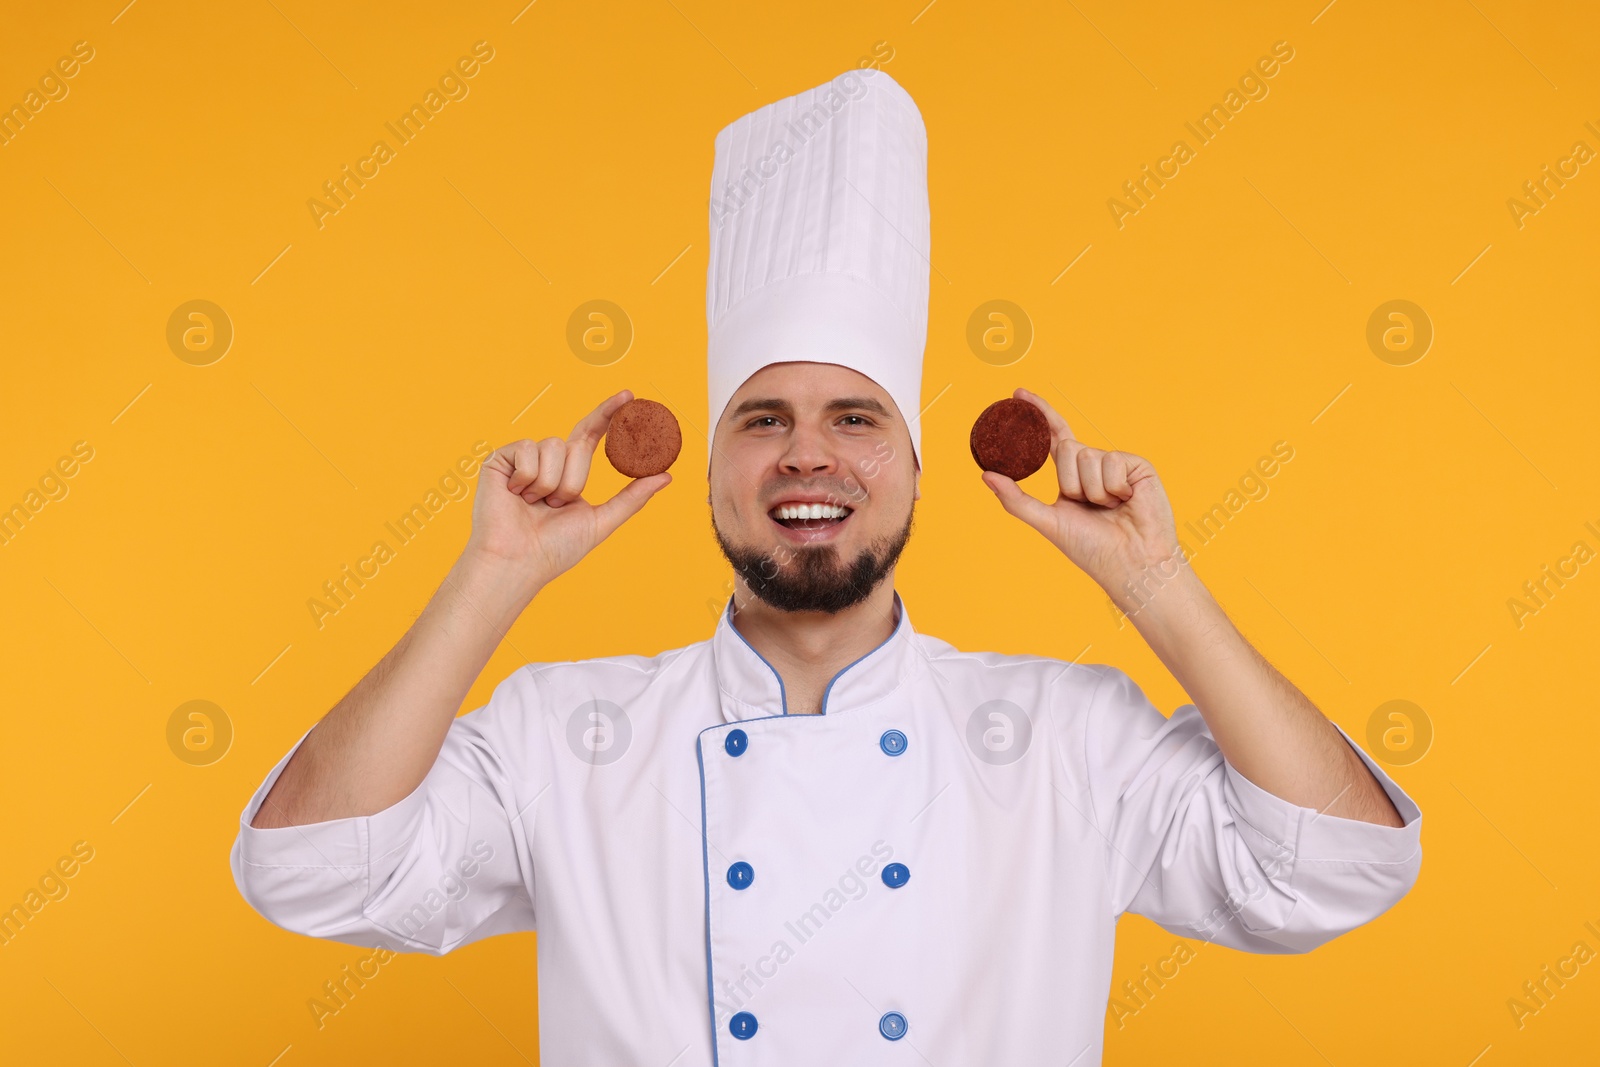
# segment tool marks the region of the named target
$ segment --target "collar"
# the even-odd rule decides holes
[[[822,714],[846,713],[883,700],[921,672],[926,657],[897,590],[894,601],[898,616],[895,629],[884,642],[837,673],[826,686],[822,702]],[[732,721],[788,714],[782,680],[776,671],[735,628],[732,621],[733,600],[731,596],[710,641],[723,720]]]

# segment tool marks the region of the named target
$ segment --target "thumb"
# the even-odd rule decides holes
[[[594,508],[598,524],[598,540],[604,540],[624,522],[640,511],[648,500],[658,491],[671,482],[671,474],[663,473],[633,480],[611,498]]]
[[[1055,517],[1052,509],[1023,491],[1011,477],[986,470],[982,475],[983,481],[995,494],[1006,512],[1021,520],[1048,538],[1055,528]]]

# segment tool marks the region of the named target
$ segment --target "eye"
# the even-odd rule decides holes
[[[861,420],[854,425],[871,425],[871,420],[863,416],[856,414],[842,416],[846,419],[854,419]]]
[[[776,421],[777,416],[767,415],[765,416],[759,416],[751,420],[747,425],[747,427],[753,427],[768,420]]]

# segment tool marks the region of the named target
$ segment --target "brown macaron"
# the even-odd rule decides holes
[[[621,473],[632,478],[647,477],[667,471],[681,452],[682,438],[678,422],[668,407],[653,400],[637,398],[624,404],[612,416],[605,435],[605,454],[612,466]]]
[[[1048,420],[1040,409],[1028,401],[1016,398],[1007,398],[993,403],[980,414],[973,426],[970,439],[971,453],[981,469],[1002,474],[1019,482],[1039,470],[1050,455],[1052,440]]]

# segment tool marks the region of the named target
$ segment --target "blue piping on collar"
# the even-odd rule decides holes
[[[729,600],[725,608],[724,615],[730,629],[773,674],[780,686],[780,695],[782,703],[782,714],[788,715],[786,689],[782,677],[762,655],[742,635],[732,621],[732,609],[735,600],[731,594]]]
[[[827,702],[833,686],[844,673],[883,648],[900,635],[905,623],[906,616],[903,603],[897,591],[894,592],[894,599],[897,612],[896,626],[889,637],[865,654],[843,668],[832,677],[826,686],[821,704],[821,714],[827,714]],[[779,683],[783,715],[788,715],[786,689],[781,675],[742,635],[732,621],[732,609],[735,600],[731,595],[723,613],[730,628],[758,659],[770,669]]]

